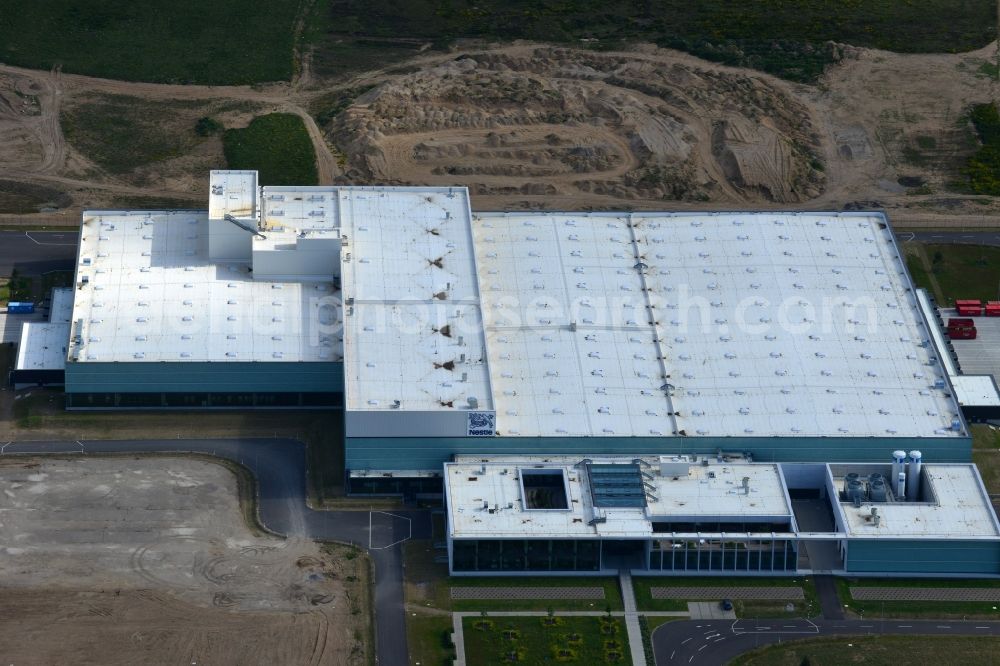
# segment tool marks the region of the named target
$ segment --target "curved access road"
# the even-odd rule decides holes
[[[430,534],[430,515],[425,511],[370,512],[366,511],[315,511],[306,505],[306,463],[305,446],[295,439],[226,439],[222,440],[138,440],[34,441],[0,444],[0,455],[171,453],[195,453],[212,455],[231,460],[247,467],[257,477],[259,518],[267,529],[284,536],[346,542],[364,548],[370,553],[374,567],[374,602],[377,663],[383,666],[400,666],[408,663],[403,586],[402,543],[410,538],[428,538]]]
[[[720,666],[753,649],[772,644],[813,638],[852,635],[911,635],[916,637],[928,635],[975,636],[1000,636],[1000,622],[984,621],[922,620],[893,619],[837,620],[769,619],[765,620],[698,620],[667,622],[653,631],[652,640],[656,666]]]

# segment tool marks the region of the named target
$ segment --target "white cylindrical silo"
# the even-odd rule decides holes
[[[917,449],[909,452],[910,462],[908,466],[906,496],[908,501],[918,501],[921,477],[922,455]]]
[[[899,472],[896,478],[895,495],[896,501],[905,501],[906,477],[906,472]]]
[[[902,450],[895,450],[892,455],[893,462],[892,463],[892,470],[890,479],[893,483],[897,479],[900,473],[905,471],[905,466],[906,452]]]

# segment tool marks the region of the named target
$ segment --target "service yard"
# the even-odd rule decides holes
[[[236,476],[224,465],[197,458],[129,456],[32,459],[9,457],[0,460],[0,660],[5,664],[276,664],[365,663],[365,611],[366,561],[347,548],[269,536],[247,526],[241,510]]]

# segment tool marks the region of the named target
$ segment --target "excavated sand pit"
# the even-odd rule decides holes
[[[348,156],[348,179],[468,185],[478,195],[511,194],[585,196],[673,201],[769,201],[794,204],[820,195],[826,177],[813,166],[820,147],[810,110],[783,90],[758,76],[677,61],[669,64],[644,57],[541,47],[528,50],[478,53],[409,74],[366,93],[339,117],[332,136]]]

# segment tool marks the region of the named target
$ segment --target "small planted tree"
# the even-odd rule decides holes
[[[492,621],[489,620],[487,611],[483,610],[480,613],[480,619],[473,625],[477,629],[483,631],[490,629],[493,625]]]

